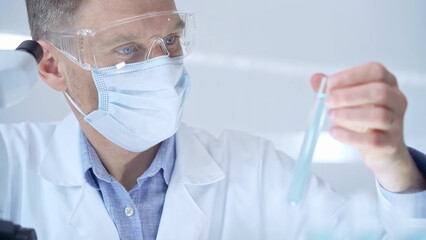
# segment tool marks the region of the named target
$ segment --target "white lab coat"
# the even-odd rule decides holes
[[[218,139],[205,132],[182,125],[177,134],[177,158],[165,201],[157,239],[290,239],[290,229],[303,228],[307,221],[306,215],[316,203],[321,203],[321,209],[325,216],[334,216],[344,204],[345,200],[337,195],[318,178],[312,176],[306,204],[296,217],[284,199],[293,163],[289,157],[275,150],[271,143],[259,138],[235,131],[226,131]],[[25,227],[35,228],[40,240],[119,239],[116,229],[105,208],[99,193],[85,182],[83,176],[79,126],[74,116],[70,115],[61,123],[1,125],[0,130],[1,135],[0,142],[0,218],[11,220]]]

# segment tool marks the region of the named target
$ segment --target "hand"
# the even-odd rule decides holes
[[[426,189],[426,182],[414,163],[404,142],[403,135],[403,121],[408,102],[398,87],[396,78],[383,66],[377,63],[370,63],[337,73],[329,77],[327,85],[327,93],[326,102],[329,109],[328,116],[332,123],[330,130],[331,136],[344,143],[359,149],[364,163],[368,168],[372,170],[381,185],[389,191],[396,192],[408,192]],[[324,74],[315,74],[311,80],[314,90],[318,88],[320,80]]]

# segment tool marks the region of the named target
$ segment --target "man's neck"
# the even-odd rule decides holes
[[[149,168],[155,157],[159,149],[161,144],[158,144],[143,152],[139,153],[130,152],[119,147],[108,140],[86,123],[84,122],[81,126],[87,138],[95,150],[100,160],[108,172],[119,182],[123,185],[127,191],[133,188],[136,184],[138,178]]]

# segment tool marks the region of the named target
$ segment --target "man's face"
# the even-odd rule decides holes
[[[90,29],[109,26],[108,24],[114,21],[151,12],[171,11],[176,9],[175,5],[173,0],[89,0],[87,1],[82,1],[77,16],[77,20],[72,27],[74,29]],[[64,61],[59,66],[60,70],[64,73],[67,86],[67,92],[73,99],[85,114],[87,114],[97,109],[98,105],[98,95],[90,71],[85,70],[63,57]],[[135,29],[135,33],[142,35],[149,35],[156,32],[159,27],[154,24],[145,26],[141,26],[139,29]],[[105,61],[105,59],[96,59],[100,62]],[[107,36],[102,39],[108,42]]]

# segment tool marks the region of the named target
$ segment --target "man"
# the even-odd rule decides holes
[[[236,132],[225,132],[218,140],[201,130],[179,125],[182,107],[189,85],[189,77],[183,67],[182,59],[191,51],[193,31],[193,15],[177,11],[173,0],[92,0],[88,1],[26,0],[32,36],[43,46],[44,55],[39,65],[39,75],[49,87],[64,94],[74,114],[58,124],[22,124],[1,126],[1,134],[3,142],[0,181],[2,194],[0,198],[1,217],[35,229],[41,239],[282,239],[290,236],[290,232],[308,227],[309,213],[313,211],[316,203],[327,216],[341,215],[345,201],[314,176],[310,180],[303,209],[295,214],[286,202],[286,191],[293,166],[289,157],[275,150],[268,141]],[[414,161],[426,161],[421,153],[407,148],[403,140],[403,118],[406,107],[405,96],[398,90],[396,78],[380,64],[370,63],[334,74],[329,78],[327,103],[330,109],[329,115],[334,124],[329,131],[334,138],[360,149],[365,165],[372,170],[378,180],[383,222],[391,219],[397,208],[418,204],[424,208],[426,182]],[[315,90],[322,75],[318,73],[311,78]],[[401,207],[395,199],[403,200],[409,205]],[[413,220],[413,215],[405,214],[407,221]],[[390,235],[393,227],[386,227]],[[335,229],[343,229],[338,223]]]

